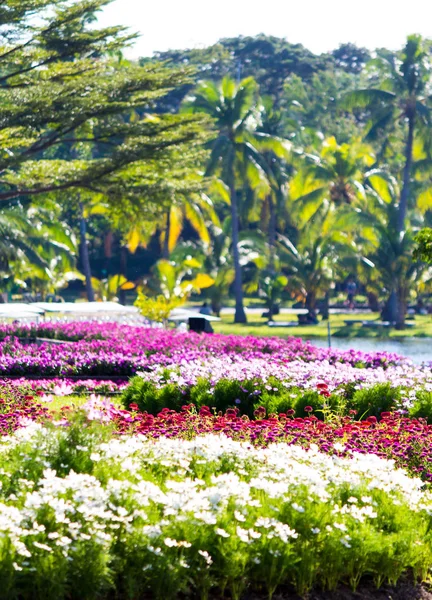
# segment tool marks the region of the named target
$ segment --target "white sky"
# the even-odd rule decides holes
[[[133,50],[127,53],[131,56],[147,56],[158,50],[204,47],[215,42],[220,38],[263,33],[287,38],[291,43],[300,43],[316,53],[324,52],[336,48],[340,43],[351,42],[370,48],[385,47],[396,49],[402,46],[407,35],[411,33],[419,33],[432,39],[432,0],[214,0],[210,2],[206,0],[115,0],[100,15],[99,21],[102,26],[123,24],[142,35]]]

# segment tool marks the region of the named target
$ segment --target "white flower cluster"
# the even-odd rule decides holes
[[[415,543],[423,544],[419,523],[427,533],[429,516],[432,512],[432,497],[419,479],[411,478],[391,462],[372,455],[354,454],[350,459],[321,454],[316,447],[306,449],[276,443],[265,449],[254,448],[221,435],[207,435],[190,441],[162,438],[155,441],[141,436],[114,437],[104,442],[91,432],[74,448],[85,461],[87,472],[79,472],[59,459],[69,433],[67,429],[48,430],[36,424],[0,441],[3,468],[0,472],[0,511],[1,549],[5,552],[8,540],[12,564],[18,576],[31,572],[43,555],[53,554],[73,562],[87,544],[107,555],[107,564],[115,564],[115,548],[127,546],[143,553],[143,577],[148,577],[163,561],[180,569],[201,569],[226,568],[226,561],[242,555],[242,564],[261,565],[267,560],[282,560],[308,540],[319,540],[316,551],[336,542],[341,552],[354,552],[361,530],[376,533],[384,549],[381,518],[390,511],[404,511],[403,527],[416,528]]]

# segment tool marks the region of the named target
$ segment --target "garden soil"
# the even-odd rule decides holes
[[[347,587],[341,586],[336,590],[331,592],[311,592],[303,599],[296,594],[288,591],[278,593],[273,596],[273,600],[432,600],[432,588],[421,585],[413,585],[409,583],[401,583],[397,587],[385,586],[378,590],[372,585],[361,585],[355,593]],[[268,596],[248,595],[243,600],[264,600]]]

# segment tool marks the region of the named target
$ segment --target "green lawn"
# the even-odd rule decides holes
[[[349,338],[362,337],[388,339],[414,337],[432,337],[432,316],[415,316],[415,326],[401,331],[385,328],[367,328],[357,324],[347,326],[343,321],[352,319],[365,320],[375,320],[379,318],[377,314],[365,313],[363,314],[343,314],[331,315],[330,322],[332,336]],[[216,333],[264,336],[293,337],[301,337],[309,339],[327,337],[327,321],[322,321],[317,325],[286,327],[268,327],[266,319],[255,314],[249,316],[249,322],[244,325],[233,323],[234,315],[222,315],[222,321],[212,324]],[[275,321],[297,321],[296,316],[283,314],[275,317]]]
[[[48,408],[50,412],[54,413],[58,413],[63,407],[67,406],[71,408],[78,408],[84,405],[89,399],[91,395],[80,395],[58,396],[54,396],[52,400],[47,402],[40,402],[44,407]],[[120,408],[122,408],[120,401],[118,396],[110,396],[109,400]],[[99,395],[104,396],[104,393]]]

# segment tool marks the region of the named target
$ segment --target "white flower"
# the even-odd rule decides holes
[[[244,529],[239,526],[237,526],[236,531],[236,533],[240,540],[241,541],[245,543],[249,543],[250,542],[249,538],[248,531]]]
[[[351,544],[350,546],[349,541],[351,540],[350,536],[347,535],[340,539],[341,544],[345,546],[347,548],[351,548]]]
[[[222,537],[226,538],[230,537],[230,534],[223,529],[221,528],[216,528],[215,531],[216,534]]]
[[[209,567],[213,562],[213,561],[210,555],[207,551],[199,550],[198,549],[198,554],[199,554],[203,557]]]
[[[48,552],[52,552],[52,548],[49,546],[45,544],[34,541],[33,544],[36,547],[40,549],[44,550]]]

